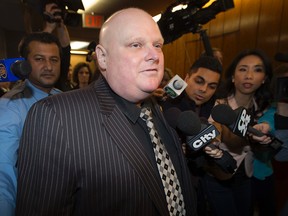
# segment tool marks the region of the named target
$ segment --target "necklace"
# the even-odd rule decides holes
[[[251,109],[253,106],[254,105],[254,101],[253,97],[251,98],[249,98],[248,103],[246,100],[242,100],[240,101],[236,99],[235,95],[230,95],[232,96],[228,97],[228,103],[231,107],[232,109],[236,109],[242,106],[243,107],[247,109]],[[245,105],[242,105],[243,104]]]

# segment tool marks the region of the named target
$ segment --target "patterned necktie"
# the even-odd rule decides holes
[[[166,197],[169,212],[171,216],[180,215],[184,216],[186,212],[184,206],[184,201],[179,181],[172,162],[170,159],[169,155],[157,132],[153,122],[151,109],[145,107],[141,109],[140,117],[146,122],[150,136],[152,142],[158,169],[161,177]]]

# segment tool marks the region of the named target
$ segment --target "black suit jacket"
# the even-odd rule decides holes
[[[159,174],[153,168],[149,159],[144,150],[140,140],[136,137],[126,117],[120,110],[112,96],[111,91],[106,82],[101,78],[86,89],[72,91],[49,97],[36,103],[31,109],[27,117],[19,150],[19,167],[18,188],[16,209],[17,215],[49,215],[53,216],[60,215],[138,215],[148,216],[157,215],[169,215],[167,208],[166,200]],[[182,169],[177,171],[178,176],[180,174],[187,215],[196,215],[196,198],[191,182],[191,178],[177,138],[176,132],[165,123],[165,125],[173,136],[179,156]],[[165,121],[158,107],[157,111],[161,118]]]

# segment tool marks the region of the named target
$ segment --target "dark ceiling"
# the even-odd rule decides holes
[[[40,4],[42,0],[0,0],[0,28],[10,31],[21,31],[25,32],[27,28],[27,24],[23,24],[31,22],[28,25],[32,26],[32,30],[35,31],[42,29],[42,17],[39,12]],[[95,14],[104,16],[105,19],[111,15],[114,12],[120,9],[128,7],[138,7],[143,9],[150,13],[153,16],[158,14],[164,11],[168,6],[177,0],[100,0],[93,8],[88,11],[86,9],[85,13],[89,13],[94,12]],[[73,27],[68,25],[71,40],[81,40],[90,41],[98,39],[98,29],[92,29],[82,28],[82,26]],[[30,19],[23,15],[29,10],[29,14]],[[71,2],[76,0],[60,0],[58,1]],[[93,0],[96,2],[98,0]]]

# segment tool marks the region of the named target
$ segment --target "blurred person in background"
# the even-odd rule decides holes
[[[219,48],[213,47],[212,48],[213,56],[219,61],[222,66],[223,64],[223,53]],[[206,50],[205,52],[204,50],[201,54],[201,56],[207,56]]]
[[[90,64],[88,64],[84,62],[80,62],[75,65],[72,74],[72,79],[74,84],[75,82],[74,89],[76,89],[83,88],[87,86],[91,83],[93,76],[91,69],[89,65]]]

